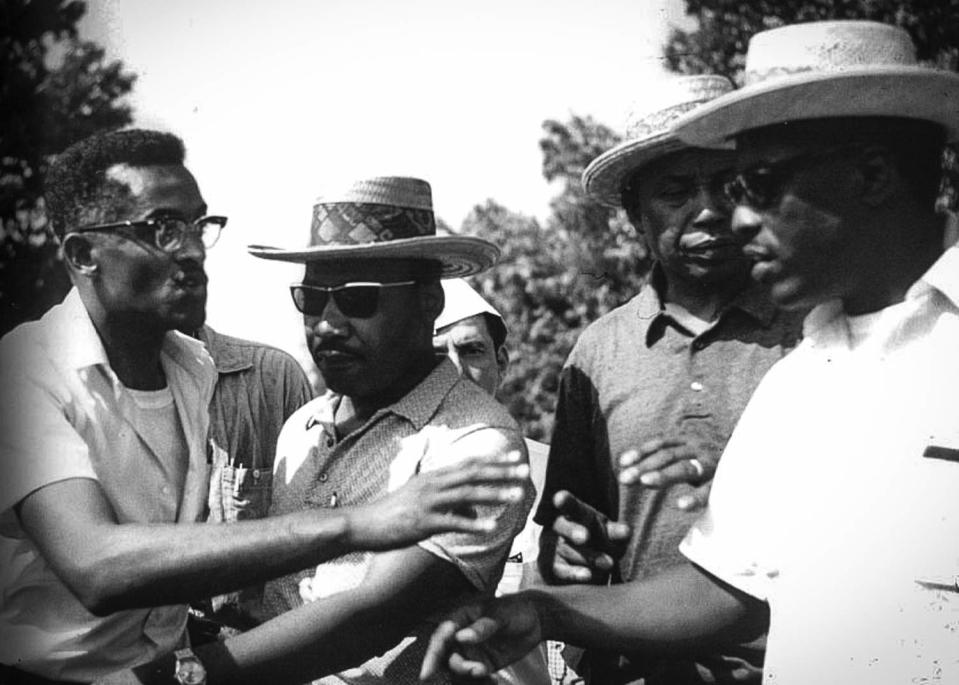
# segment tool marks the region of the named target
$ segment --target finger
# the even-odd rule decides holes
[[[604,552],[599,552],[590,548],[578,548],[560,540],[556,548],[553,563],[553,572],[558,579],[568,582],[589,582],[600,577],[605,577],[606,573],[612,569],[615,563],[612,557]]]
[[[586,526],[565,516],[560,516],[553,521],[552,529],[561,539],[574,546],[582,546],[590,543],[590,531]]]
[[[436,513],[426,515],[422,522],[424,531],[431,535],[448,532],[469,533],[490,533],[496,530],[499,523],[495,517],[489,516],[481,517],[453,512],[448,512],[444,514]]]
[[[641,443],[638,449],[640,459],[644,459],[664,449],[680,446],[686,443],[685,439],[675,438],[669,438],[658,436]]]
[[[455,641],[454,637],[459,627],[453,620],[446,620],[439,624],[430,637],[421,667],[420,680],[426,680],[440,673],[446,663],[448,654],[452,651]]]
[[[465,468],[461,467],[448,475],[447,479],[450,485],[472,482],[489,482],[512,481],[524,482],[530,478],[530,466],[526,463],[486,463],[472,463]]]
[[[456,631],[455,635],[455,639],[462,644],[478,644],[486,641],[493,637],[500,627],[499,622],[492,618],[487,616],[480,616],[471,624]]]
[[[465,676],[473,679],[483,677],[489,675],[490,670],[486,664],[480,661],[469,659],[465,657],[458,652],[453,652],[447,661],[450,671],[457,676]]]
[[[700,452],[688,444],[674,447],[665,448],[646,460],[634,466],[621,470],[618,480],[624,484],[633,484],[638,483],[647,487],[664,487],[680,482],[701,482],[698,469],[693,466],[692,461],[698,458]],[[701,466],[705,460],[699,460]],[[686,473],[692,474],[687,478]]]
[[[554,506],[562,516],[572,521],[588,526],[604,518],[596,509],[584,502],[567,490],[560,490],[554,495],[553,502]]]
[[[607,522],[606,527],[606,531],[607,539],[611,542],[623,542],[628,540],[631,535],[631,527],[627,524],[619,522]]]
[[[429,494],[426,505],[433,510],[447,510],[453,507],[458,507],[471,504],[495,504],[522,501],[527,491],[523,485],[508,485],[504,484],[499,486],[491,485],[466,485]]]
[[[681,483],[685,483],[698,486],[712,477],[712,471],[707,472],[707,466],[700,460],[690,457],[678,461],[655,472],[646,474],[640,478],[640,482],[647,487],[658,488],[663,488]]]
[[[692,492],[682,496],[677,499],[677,507],[684,511],[695,511],[703,509],[707,506],[709,494],[711,489],[711,482],[707,482]]]

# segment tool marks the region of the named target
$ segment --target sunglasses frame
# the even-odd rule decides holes
[[[297,310],[306,316],[322,316],[332,299],[341,314],[349,318],[363,319],[373,317],[379,308],[379,293],[384,288],[407,286],[417,284],[418,280],[406,280],[386,283],[367,281],[350,282],[334,286],[323,286],[301,283],[294,283],[289,286],[292,299]],[[357,312],[356,305],[348,300],[341,301],[339,293],[344,293],[357,288],[367,288],[375,290],[375,298],[369,313],[364,307]],[[308,312],[300,303],[297,298],[298,291],[306,291],[326,294],[319,312],[310,307]]]

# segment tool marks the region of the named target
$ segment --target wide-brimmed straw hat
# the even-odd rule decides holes
[[[844,117],[895,117],[928,121],[942,125],[950,141],[959,139],[959,74],[918,65],[915,48],[907,32],[895,26],[869,21],[826,21],[786,26],[758,33],[751,39],[747,53],[743,87],[684,116],[675,126],[675,133],[690,145],[709,146],[719,144],[741,132],[787,121]]]
[[[648,84],[645,96],[633,104],[627,115],[625,131],[626,140],[593,160],[583,173],[582,182],[587,193],[595,199],[609,206],[621,207],[621,194],[628,177],[641,167],[662,156],[687,147],[671,132],[672,124],[684,114],[734,89],[729,79],[714,74],[671,78]]]
[[[323,195],[315,201],[308,248],[288,249],[258,245],[247,246],[250,254],[260,258],[302,263],[329,262],[363,259],[404,259],[433,261],[439,265],[439,276],[443,278],[466,276],[484,271],[497,261],[500,251],[494,244],[474,236],[437,235],[430,185],[424,180],[406,177],[377,177],[358,181],[344,188]]]

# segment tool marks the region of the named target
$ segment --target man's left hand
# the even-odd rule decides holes
[[[703,508],[707,502],[713,476],[719,459],[698,445],[681,439],[667,438],[656,438],[643,443],[638,449],[625,451],[620,457],[619,483],[626,485],[638,484],[644,487],[659,489],[682,483],[686,483],[695,486],[694,490],[679,497],[675,503],[681,510],[691,511]]]

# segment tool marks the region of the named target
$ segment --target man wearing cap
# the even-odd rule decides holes
[[[943,218],[934,212],[943,143],[959,139],[959,75],[917,66],[912,41],[902,29],[871,22],[820,22],[784,27],[757,34],[750,43],[744,88],[710,103],[676,124],[676,134],[693,145],[736,140],[740,172],[730,191],[739,199],[732,224],[753,257],[752,277],[768,286],[776,302],[786,307],[814,306],[805,323],[803,342],[762,380],[725,450],[705,513],[682,544],[690,563],[667,574],[614,588],[568,589],[516,596],[502,605],[467,609],[439,631],[427,669],[453,644],[491,639],[481,655],[474,646],[468,663],[458,653],[448,664],[457,670],[481,673],[489,657],[498,665],[516,651],[547,636],[655,650],[682,650],[754,631],[768,610],[769,635],[763,677],[776,685],[871,683],[959,682],[959,424],[954,396],[959,383],[959,250],[943,247]],[[483,611],[494,618],[455,634]]]
[[[434,322],[444,306],[440,278],[473,274],[491,266],[499,254],[495,245],[473,237],[436,236],[429,184],[418,179],[379,176],[320,197],[314,208],[310,247],[298,250],[253,246],[250,252],[258,257],[305,263],[304,281],[291,287],[294,303],[303,314],[308,345],[329,390],[294,413],[281,430],[274,467],[271,516],[281,516],[307,508],[328,511],[364,504],[400,486],[416,474],[478,458],[498,462],[517,452],[525,463],[525,449],[519,428],[503,407],[474,383],[461,378],[454,364],[433,354]],[[276,617],[260,627],[211,648],[202,655],[212,682],[301,682],[330,674],[321,683],[415,683],[427,639],[436,622],[430,616],[452,600],[494,591],[514,536],[522,528],[534,494],[529,487],[512,501],[480,507],[479,514],[496,523],[481,533],[438,534],[415,546],[391,552],[351,554],[266,584],[265,606]]]
[[[485,299],[462,279],[443,280],[445,306],[435,324],[434,349],[440,354],[448,356],[462,376],[471,380],[495,397],[509,364],[510,356],[506,346],[507,328],[502,315]],[[567,665],[562,654],[564,645],[555,642],[532,651],[522,660],[496,673],[498,682],[520,685],[555,682],[560,683],[569,682],[575,675]],[[497,588],[497,594],[512,593],[535,582],[539,576],[536,565],[541,528],[530,516],[523,529],[513,541],[502,578]],[[538,505],[544,485],[549,445],[525,438],[531,470],[531,476],[536,492],[533,509]]]
[[[367,506],[335,511],[306,510],[276,519],[240,522],[227,528],[199,523],[208,490],[207,411],[216,371],[202,344],[177,332],[204,324],[206,295],[205,256],[227,219],[210,215],[195,179],[184,165],[184,144],[172,134],[136,129],[98,134],[66,149],[51,165],[46,178],[48,210],[74,289],[39,321],[18,327],[0,342],[0,564],[0,680],[11,685],[90,682],[113,671],[145,662],[184,646],[187,601],[245,586],[351,551],[401,547],[442,530],[483,530],[481,523],[450,510],[466,496],[479,503],[500,501],[511,492],[491,492],[483,481],[470,493],[457,472],[419,478],[401,491]],[[171,653],[163,674],[172,683],[175,663]],[[184,665],[193,659],[182,651],[177,658]]]
[[[684,113],[732,90],[729,80],[718,76],[689,76],[650,84],[645,99],[627,117],[627,140],[594,160],[584,172],[584,187],[592,197],[609,206],[623,208],[655,259],[650,278],[635,298],[590,325],[578,339],[562,371],[544,498],[535,517],[544,527],[540,565],[548,583],[623,582],[649,576],[685,561],[677,548],[705,500],[716,463],[750,395],[766,371],[797,343],[802,316],[777,310],[762,287],[749,284],[750,263],[730,225],[731,209],[723,187],[734,176],[734,155],[730,151],[689,148],[669,133],[669,125]],[[762,657],[762,641],[683,657],[622,656],[613,652],[587,650],[578,671],[594,683],[700,683],[729,679],[739,682],[758,682]],[[620,456],[626,453],[630,483],[619,485]]]

